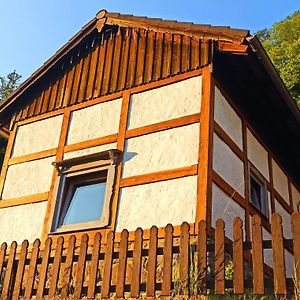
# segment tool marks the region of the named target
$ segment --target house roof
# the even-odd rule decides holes
[[[94,19],[89,22],[62,47],[26,80],[4,101],[0,103],[0,115],[8,107],[17,100],[19,96],[37,81],[50,69],[56,64],[87,36],[96,29],[100,32],[104,25],[116,25],[126,27],[135,27],[152,30],[159,32],[164,32],[175,33],[190,36],[198,37],[204,40],[211,40],[222,41],[231,43],[242,44],[246,42],[246,38],[250,36],[249,30],[237,29],[231,28],[228,26],[214,26],[207,24],[196,24],[189,22],[178,22],[174,20],[165,20],[157,18],[140,17],[117,13],[111,13],[104,10],[100,10]]]

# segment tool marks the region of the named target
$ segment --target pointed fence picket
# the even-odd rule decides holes
[[[66,241],[61,235],[54,244],[50,236],[42,246],[38,239],[31,246],[26,240],[19,247],[14,241],[9,248],[5,242],[0,246],[0,299],[34,298],[38,299],[59,297],[64,298],[69,296],[75,299],[88,298],[128,298],[168,296],[184,296],[189,297],[211,293],[219,295],[229,293],[239,295],[250,291],[254,294],[262,295],[267,292],[282,295],[293,293],[294,288],[300,286],[300,213],[294,213],[291,219],[293,239],[285,239],[283,235],[282,220],[279,214],[274,214],[271,218],[271,241],[263,240],[261,220],[259,216],[252,216],[251,241],[244,241],[243,221],[236,217],[231,225],[232,241],[225,236],[225,222],[221,219],[217,220],[215,229],[207,231],[207,223],[203,221],[191,226],[186,222],[181,225],[179,234],[175,234],[173,226],[169,223],[164,229],[164,234],[160,234],[157,227],[153,226],[147,235],[140,227],[132,234],[124,229],[120,235],[110,231],[105,238],[99,232],[93,237],[84,234],[78,242],[73,235]],[[286,278],[286,267],[285,254],[287,250],[294,256],[295,272],[294,278]],[[272,250],[273,269],[264,264],[264,252],[267,248]],[[225,274],[229,259],[232,263],[232,279]]]

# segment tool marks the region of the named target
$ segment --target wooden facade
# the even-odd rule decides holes
[[[160,289],[163,295],[169,295],[173,285],[171,276],[172,238],[181,240],[187,246],[189,240],[187,224],[180,229],[180,224],[185,221],[190,224],[190,237],[201,230],[204,221],[209,236],[220,235],[213,247],[225,254],[224,230],[227,240],[245,239],[233,244],[233,263],[242,266],[244,255],[251,262],[248,250],[243,254],[243,247],[260,241],[252,239],[253,231],[262,229],[263,239],[270,240],[275,234],[271,220],[271,214],[281,213],[284,239],[292,239],[291,215],[300,208],[300,181],[297,171],[300,161],[292,156],[300,150],[299,140],[300,116],[284,86],[255,39],[244,30],[159,20],[101,12],[26,81],[7,100],[0,104],[0,117],[2,130],[10,133],[0,180],[0,224],[0,238],[20,243],[27,238],[31,244],[36,238],[41,239],[41,247],[45,247],[43,259],[38,258],[40,242],[35,241],[27,297],[31,297],[34,286],[34,269],[40,259],[43,286],[37,287],[36,295],[44,296],[48,260],[53,260],[53,279],[46,294],[54,296],[58,281],[60,256],[69,248],[64,260],[66,264],[72,264],[75,246],[81,248],[78,260],[77,287],[74,292],[75,297],[81,297],[84,279],[84,268],[89,244],[94,250],[88,255],[94,267],[104,254],[99,254],[100,244],[105,241],[109,254],[105,254],[104,269],[106,274],[101,291],[107,296],[111,290],[113,251],[113,232],[123,232],[121,236],[119,270],[114,290],[120,298],[128,288],[124,282],[126,271],[128,233],[142,226],[145,233],[137,229],[133,253],[133,267],[138,271],[144,253],[140,244],[157,242],[157,237],[152,236],[149,230],[155,224],[159,236],[168,223],[173,223],[174,229],[167,225],[163,253],[169,262],[164,263],[164,274]],[[58,199],[59,170],[56,166],[66,160],[116,148],[120,154],[116,169],[108,225],[102,228],[82,229],[60,235],[52,230]],[[267,213],[263,214],[250,200],[251,192],[250,188],[251,172],[255,173],[265,185],[267,201]],[[138,274],[130,283],[130,294],[137,296],[142,288],[153,296],[158,284],[151,275],[156,270],[149,265],[146,287],[140,284]],[[224,279],[224,256],[215,260],[215,267],[221,271],[216,274],[215,292],[222,294],[226,286]],[[233,283],[235,293],[240,294],[244,292],[243,268],[238,266]],[[295,254],[289,243],[285,243],[283,251],[288,264],[287,270],[291,272]],[[15,215],[22,215],[21,222],[28,224],[12,235],[10,223]],[[187,270],[182,267],[188,263],[186,250],[180,248],[180,276],[185,277]],[[28,246],[25,241],[19,258],[20,272],[15,276],[21,276]],[[272,260],[282,261],[282,256],[265,260],[264,268],[271,274]],[[95,294],[95,268],[88,288],[88,295]],[[262,291],[261,277],[253,281],[254,291]],[[149,247],[149,260],[156,262],[156,250]],[[202,270],[206,264],[205,255],[198,252]],[[261,260],[261,254],[253,250],[252,260]],[[274,283],[279,294],[284,294],[287,290]],[[205,249],[207,239],[200,236],[198,241]],[[6,267],[16,258],[13,250]],[[231,226],[235,216],[243,222],[237,221]],[[263,264],[254,267],[260,272]],[[66,272],[65,277],[69,280],[71,273]],[[268,107],[272,113],[266,117]],[[258,228],[255,222],[259,222],[263,225]],[[16,281],[18,291],[21,283]]]

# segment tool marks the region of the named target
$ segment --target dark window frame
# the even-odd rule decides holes
[[[267,187],[266,180],[260,173],[261,172],[257,171],[253,165],[249,164],[249,184],[248,182],[249,188],[249,201],[252,206],[262,214],[265,218],[269,218],[269,214],[270,214],[269,210],[268,191]],[[259,193],[259,200],[258,198],[259,203],[258,204],[253,201],[252,188],[252,181],[255,181],[254,182],[260,190]]]

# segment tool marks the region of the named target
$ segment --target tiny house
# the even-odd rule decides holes
[[[79,237],[84,233],[92,235],[99,230],[104,236],[110,230],[119,232],[125,229],[133,231],[138,227],[148,229],[153,225],[163,227],[170,223],[177,229],[184,220],[193,226],[201,220],[206,220],[209,231],[213,231],[217,218],[223,218],[229,225],[237,215],[244,221],[245,240],[250,240],[250,226],[253,215],[260,214],[266,238],[270,235],[270,215],[277,211],[282,215],[284,235],[287,239],[291,236],[290,215],[300,208],[300,179],[298,173],[300,166],[300,114],[278,74],[257,38],[250,35],[249,31],[220,26],[202,25],[112,13],[102,10],[0,105],[1,135],[9,139],[0,178],[0,241],[17,241],[52,238],[74,234]],[[226,227],[227,238],[232,239],[231,227]],[[286,261],[293,256],[286,250]],[[265,255],[266,262],[272,264]]]

